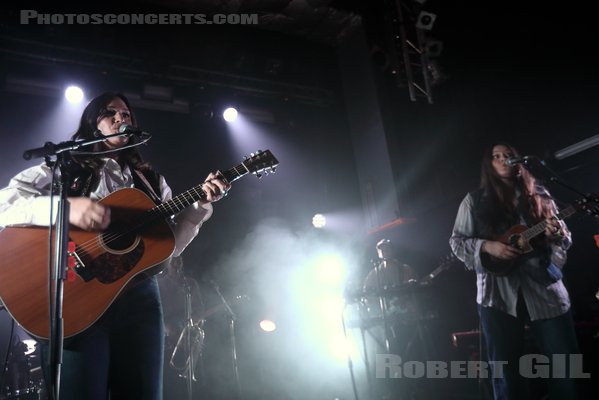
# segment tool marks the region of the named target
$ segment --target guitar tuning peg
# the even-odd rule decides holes
[[[256,177],[259,179],[261,179],[262,175],[261,173],[256,173]]]
[[[271,169],[271,173],[274,173],[272,174],[276,173],[276,167],[272,167]]]
[[[253,157],[255,156],[255,153],[250,153],[250,156]]]

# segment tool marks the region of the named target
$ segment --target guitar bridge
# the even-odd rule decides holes
[[[75,251],[67,251],[69,257],[73,257],[75,261],[75,265],[72,266],[72,271],[73,271],[86,282],[90,281],[95,277],[88,267],[87,269],[85,264],[81,258],[77,253],[76,248]]]
[[[80,258],[76,252],[76,251],[72,252],[68,252],[68,255],[74,257],[76,260],[76,264],[77,264],[74,268],[85,267],[85,265],[81,258]]]

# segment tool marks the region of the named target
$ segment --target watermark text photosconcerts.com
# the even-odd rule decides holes
[[[114,14],[108,13],[104,14],[98,13],[40,13],[35,10],[20,10],[20,24],[55,25],[67,24],[74,25],[167,25],[199,24],[206,25],[212,24],[217,25],[229,24],[242,25],[254,25],[258,24],[258,14],[216,14],[210,15],[206,14],[148,13],[124,13]]]
[[[491,362],[481,361],[403,361],[399,355],[393,354],[376,354],[375,378],[485,378],[491,377],[491,369],[493,369],[495,378],[500,378],[504,376],[504,370],[509,362],[505,361],[495,361]],[[583,371],[583,354],[553,354],[551,358],[541,354],[527,354],[520,357],[518,364],[518,371],[523,378],[590,378],[591,374]]]

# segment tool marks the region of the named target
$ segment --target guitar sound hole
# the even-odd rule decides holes
[[[521,247],[519,242],[520,236],[518,235],[513,235],[509,237],[509,242],[508,244],[514,247],[519,248]]]
[[[101,235],[103,244],[107,249],[113,251],[111,252],[120,253],[129,251],[133,248],[139,243],[139,237],[135,232],[121,233],[124,232],[118,229],[111,229],[106,231]]]

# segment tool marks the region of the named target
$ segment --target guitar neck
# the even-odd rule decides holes
[[[422,282],[431,282],[438,275],[444,270],[449,268],[452,265],[450,264],[456,260],[456,256],[452,253],[445,257],[439,266],[423,278]]]
[[[207,195],[206,193],[202,188],[202,183],[174,197],[170,200],[159,205],[150,210],[151,213],[166,218],[175,215],[194,203],[201,200],[205,200]],[[219,172],[220,177],[227,183],[231,183],[249,173],[251,171],[242,163],[224,172]]]
[[[427,278],[432,279],[433,279],[445,269],[448,268],[443,264],[439,266],[434,270],[427,275]]]
[[[174,197],[170,200],[156,206],[148,211],[140,220],[133,224],[133,229],[137,229],[160,218],[168,218],[180,212],[197,201],[206,200],[207,194],[202,188],[202,183]],[[246,158],[242,163],[230,169],[218,172],[218,176],[227,183],[231,183],[240,178],[248,174],[254,174],[259,178],[264,174],[273,173],[278,165],[278,161],[269,150],[263,151],[259,151],[256,153],[252,153],[250,158]]]
[[[543,220],[525,231],[521,234],[526,240],[530,240],[544,232],[547,226],[547,221]],[[576,212],[576,208],[573,206],[569,206],[569,207],[559,212],[556,216],[557,219],[562,220],[572,215]]]

